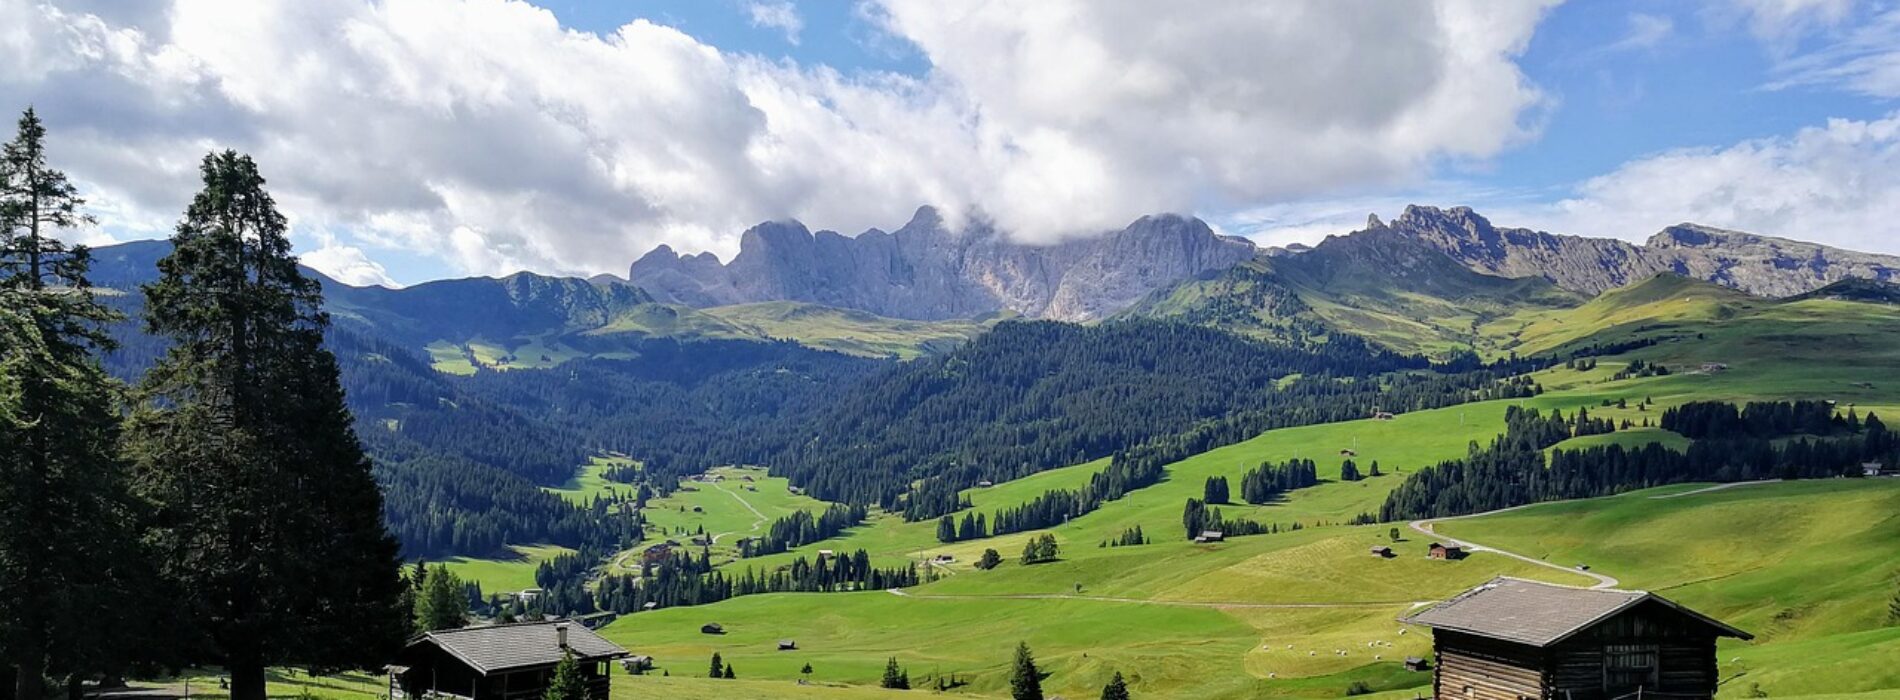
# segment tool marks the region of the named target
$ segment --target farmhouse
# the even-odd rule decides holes
[[[1882,462],[1875,461],[1864,462],[1861,466],[1863,475],[1867,477],[1876,477],[1893,475],[1900,472],[1886,468]]]
[[[1395,419],[1393,413],[1382,411],[1376,411],[1372,417],[1376,420],[1383,420],[1387,421]]]
[[[570,652],[581,666],[591,700],[606,700],[609,695],[609,662],[628,656],[627,651],[581,626],[565,622],[534,622],[429,632],[412,639],[399,654],[397,662],[389,666],[388,698],[406,700],[428,696],[474,700],[537,700],[545,695],[555,666]]]
[[[979,480],[976,485],[981,488],[989,488],[994,486],[993,482],[989,480]]]
[[[1437,667],[1433,686],[1436,699],[1517,700],[1524,698],[1575,700],[1609,700],[1640,692],[1671,698],[1712,698],[1717,687],[1716,642],[1718,637],[1753,638],[1745,632],[1647,592],[1606,589],[1583,589],[1503,577],[1400,620],[1433,629]]]
[[[1460,546],[1434,542],[1429,545],[1428,558],[1444,560],[1457,560],[1465,558],[1467,552]]]

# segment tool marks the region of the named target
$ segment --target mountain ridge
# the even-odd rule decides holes
[[[708,254],[680,255],[664,245],[629,266],[629,280],[662,301],[701,307],[772,301],[805,301],[903,319],[936,320],[1012,312],[1030,317],[1074,321],[1100,320],[1122,309],[1149,292],[1207,270],[1225,268],[1254,256],[1258,249],[1251,241],[1217,234],[1200,219],[1169,214],[1143,216],[1120,231],[1043,246],[1015,243],[981,220],[953,232],[934,208],[920,207],[909,223],[891,232],[873,228],[852,238],[827,229],[813,232],[797,221],[765,222],[743,233],[740,252],[727,264]]]

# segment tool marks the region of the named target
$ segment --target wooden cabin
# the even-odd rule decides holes
[[[1370,548],[1370,554],[1376,557],[1385,558],[1391,558],[1395,556],[1393,549],[1389,546],[1374,546]]]
[[[798,649],[795,640],[785,639],[779,641],[777,645],[777,651],[792,651]]]
[[[702,634],[715,635],[721,635],[725,633],[723,626],[719,623],[709,623],[702,625],[701,630]]]
[[[563,621],[498,625],[429,632],[412,639],[389,667],[388,697],[392,700],[406,700],[431,696],[469,700],[538,700],[545,695],[556,665],[570,652],[581,666],[591,700],[609,699],[609,669],[612,661],[629,656],[627,651],[578,624]]]
[[[1457,560],[1465,558],[1466,552],[1461,546],[1434,542],[1429,545],[1427,558],[1445,560]]]
[[[1576,588],[1510,578],[1501,578],[1400,620],[1433,629],[1436,664],[1433,687],[1438,700],[1615,700],[1641,691],[1672,699],[1712,698],[1718,686],[1716,640],[1721,637],[1753,638],[1747,633],[1648,592]]]

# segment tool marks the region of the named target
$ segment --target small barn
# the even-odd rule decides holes
[[[1404,667],[1407,671],[1420,672],[1430,670],[1430,663],[1423,658],[1414,656],[1408,657],[1404,660]]]
[[[1465,558],[1467,553],[1461,546],[1434,542],[1429,545],[1427,558],[1445,560],[1457,560]]]
[[[788,639],[778,640],[777,646],[777,650],[782,651],[792,651],[797,649],[796,641]]]
[[[581,666],[591,700],[606,700],[609,696],[609,668],[612,661],[629,656],[627,651],[582,626],[566,622],[535,622],[434,631],[412,638],[389,668],[388,698],[402,700],[431,696],[469,700],[532,700],[544,697],[556,665],[570,652]]]
[[[725,633],[723,626],[719,623],[709,623],[702,625],[701,630],[702,634],[717,635],[721,635]]]
[[[1224,531],[1219,531],[1208,530],[1202,532],[1195,538],[1195,542],[1207,543],[1220,542],[1224,541]]]
[[[1433,686],[1436,699],[1515,700],[1526,698],[1577,700],[1614,700],[1640,691],[1668,698],[1712,698],[1717,688],[1716,640],[1721,637],[1751,639],[1750,634],[1646,591],[1576,588],[1503,577],[1400,620],[1432,629],[1437,666]]]
[[[1395,556],[1392,547],[1388,546],[1374,546],[1370,548],[1370,555],[1382,558],[1391,558]]]

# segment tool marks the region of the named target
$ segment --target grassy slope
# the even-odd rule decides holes
[[[615,337],[636,338],[663,337],[684,340],[748,340],[787,339],[810,347],[861,356],[910,358],[950,348],[990,328],[1000,317],[962,320],[918,321],[883,317],[863,312],[799,302],[769,302],[703,309],[653,303],[640,304],[625,310],[598,328],[573,329],[590,340],[584,346],[595,347]],[[630,354],[613,351],[610,346],[592,354],[572,347],[563,333],[503,339],[477,338],[463,340],[437,339],[424,348],[438,371],[457,374],[473,374],[477,365],[494,369],[534,369],[551,367],[581,357],[624,358]]]
[[[461,579],[479,583],[484,593],[512,592],[535,587],[535,569],[543,562],[574,550],[554,545],[516,545],[508,547],[512,555],[504,558],[475,558],[460,556],[430,562],[445,564]]]
[[[1887,624],[1887,602],[1895,593],[1896,554],[1900,554],[1900,479],[1776,483],[1658,500],[1651,491],[1586,501],[1549,504],[1507,514],[1440,524],[1450,534],[1560,562],[1583,561],[1621,578],[1625,587],[1653,590],[1741,626],[1759,637],[1754,643],[1725,642],[1721,655],[1723,677],[1746,673],[1725,695],[1756,683],[1773,696],[1900,688],[1900,627]]]

